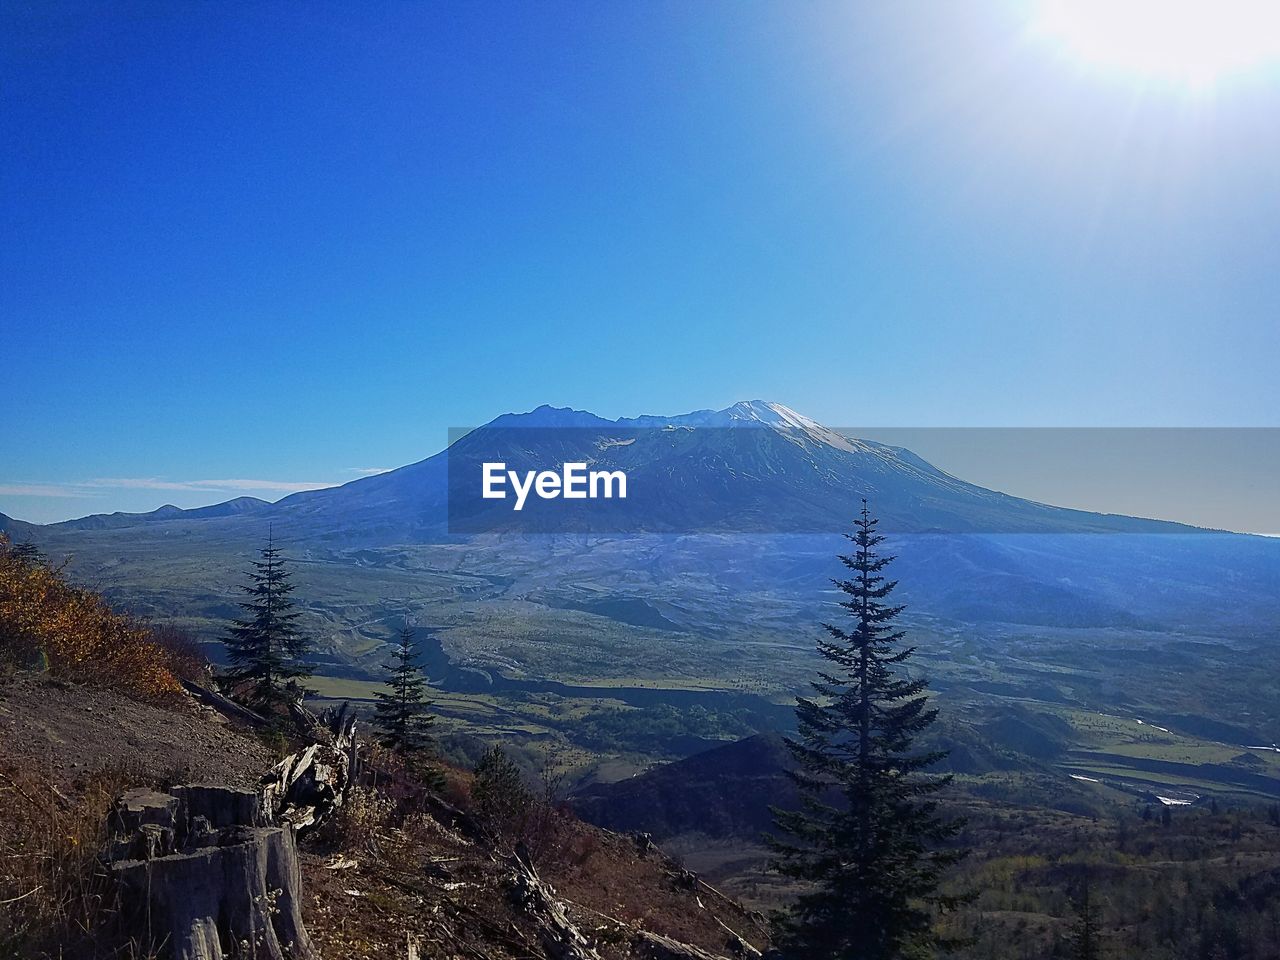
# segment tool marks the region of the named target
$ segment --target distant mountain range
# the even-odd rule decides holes
[[[55,556],[75,556],[76,569],[142,613],[182,617],[212,637],[227,615],[245,562],[270,528],[305,568],[316,629],[332,647],[333,670],[373,668],[380,660],[379,645],[406,615],[439,628],[452,652],[465,659],[484,657],[506,671],[525,675],[618,676],[621,660],[647,669],[643,650],[664,642],[690,672],[704,652],[687,639],[757,643],[763,669],[772,669],[771,643],[788,643],[819,620],[849,523],[865,496],[882,519],[912,613],[945,624],[1005,624],[1057,629],[1121,630],[1254,638],[1271,634],[1280,615],[1280,541],[1045,505],[966,483],[904,449],[844,436],[777,403],[754,401],[676,416],[608,420],[583,411],[548,407],[498,417],[425,460],[332,488],[298,493],[274,503],[244,497],[190,511],[167,506],[150,513],[98,515],[43,527],[0,518],[18,539],[34,539]],[[629,498],[566,515],[582,503],[541,503],[517,515],[505,503],[479,499],[479,464],[492,458],[520,467],[548,468],[571,460],[628,473]],[[488,639],[496,630],[514,639],[499,649]],[[607,654],[591,646],[608,636]]]
[[[573,791],[569,800],[582,818],[618,832],[648,832],[658,841],[685,834],[755,840],[773,828],[773,808],[794,809],[800,805],[800,794],[790,774],[797,768],[781,734],[765,733],[726,743],[670,763],[656,765],[638,775],[612,782],[592,782]],[[1068,751],[1074,731],[1060,719],[1015,705],[961,722],[950,716],[946,724],[927,733],[927,747],[948,753],[935,769],[939,772],[979,775],[995,772],[1042,769]],[[833,792],[830,801],[839,803],[838,795]]]

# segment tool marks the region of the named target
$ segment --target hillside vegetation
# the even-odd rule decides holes
[[[137,617],[114,611],[100,594],[68,582],[61,569],[45,564],[39,554],[26,545],[15,547],[0,533],[0,662],[12,666],[37,667],[57,679],[107,686],[150,698],[174,697],[182,692],[178,676],[191,668],[190,655],[166,644],[163,636]]]

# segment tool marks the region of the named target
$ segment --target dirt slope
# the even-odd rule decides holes
[[[7,758],[27,758],[38,764],[42,773],[61,785],[72,786],[94,772],[137,771],[145,780],[170,779],[176,782],[218,782],[249,787],[276,761],[271,752],[259,739],[231,728],[215,713],[191,703],[174,712],[126,698],[114,691],[45,680],[40,676],[19,673],[8,677],[0,676],[0,743]]]

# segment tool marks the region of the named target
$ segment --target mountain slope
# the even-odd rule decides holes
[[[349,511],[381,510],[375,521],[412,518],[418,536],[430,540],[446,527],[453,533],[497,532],[662,533],[841,533],[865,496],[873,502],[883,530],[901,533],[1075,532],[1190,533],[1195,529],[1178,524],[1058,508],[992,491],[952,477],[905,449],[844,436],[780,404],[748,400],[719,411],[702,411],[671,417],[649,416],[609,421],[581,411],[543,407],[523,415],[505,415],[459,439],[448,450],[415,465],[332,490],[300,494],[280,502],[282,512],[306,507],[308,514],[327,513],[330,523]],[[521,514],[479,496],[482,464],[499,461],[516,471],[554,468],[565,462],[586,462],[592,469],[627,473],[628,500],[569,505],[566,501],[532,504]]]
[[[0,533],[4,533],[12,539],[19,542],[30,538],[38,525],[15,519],[0,513]]]

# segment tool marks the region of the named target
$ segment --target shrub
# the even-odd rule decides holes
[[[510,843],[521,837],[534,799],[524,784],[519,770],[499,746],[495,746],[485,754],[476,768],[471,794],[473,812],[482,824],[494,837]]]
[[[376,848],[379,834],[386,831],[391,824],[395,803],[375,789],[356,785],[350,788],[342,805],[335,812],[327,831],[331,839],[342,849],[350,851],[367,851]]]
[[[101,594],[68,583],[61,568],[52,568],[39,557],[13,548],[7,539],[0,534],[0,658],[21,667],[44,669],[55,678],[113,687],[154,699],[166,699],[182,692],[174,671],[179,658],[155,642],[151,629],[136,617],[114,612]]]
[[[168,657],[169,668],[179,679],[207,686],[211,678],[211,664],[200,643],[193,634],[181,628],[168,624],[151,626],[151,639]]]

